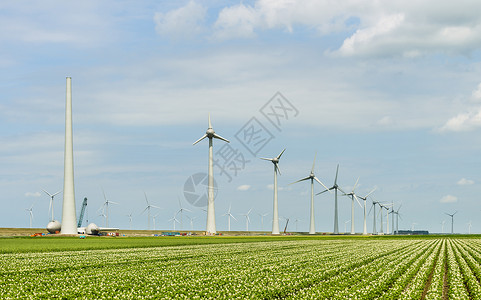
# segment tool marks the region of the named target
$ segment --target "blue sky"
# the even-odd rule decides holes
[[[4,1],[0,6],[0,65],[1,69],[0,134],[0,181],[0,227],[28,227],[28,209],[33,203],[34,227],[45,227],[48,221],[48,198],[41,190],[55,192],[63,187],[63,160],[65,77],[72,76],[73,90],[75,181],[77,208],[85,196],[89,199],[89,220],[103,226],[99,211],[103,202],[102,188],[110,200],[120,203],[111,207],[109,225],[129,228],[128,214],[133,213],[132,227],[139,230],[147,227],[144,190],[152,204],[163,208],[155,210],[157,228],[172,229],[171,219],[179,208],[178,199],[191,211],[184,214],[184,228],[191,228],[186,216],[194,217],[194,229],[205,229],[205,213],[186,201],[183,194],[184,184],[192,174],[207,172],[207,141],[191,146],[206,131],[209,112],[217,134],[231,140],[231,149],[248,161],[230,180],[216,168],[216,180],[219,188],[216,200],[217,230],[227,229],[226,213],[230,204],[238,221],[231,224],[233,230],[245,230],[245,218],[240,215],[252,208],[250,229],[262,229],[259,214],[269,213],[264,222],[264,229],[269,229],[272,216],[272,165],[257,158],[275,156],[287,147],[280,163],[279,215],[298,221],[298,230],[307,231],[309,223],[309,183],[288,184],[308,175],[317,152],[315,174],[326,186],[333,183],[336,165],[340,164],[339,185],[348,192],[360,176],[357,193],[364,195],[375,187],[374,199],[401,205],[400,229],[414,228],[440,232],[443,220],[447,232],[450,219],[443,213],[459,211],[455,218],[455,232],[468,232],[468,222],[472,221],[471,232],[481,232],[479,192],[481,139],[477,138],[481,125],[481,18],[479,1],[390,1],[386,3],[371,1],[262,1],[85,1],[73,4],[59,1],[43,1],[24,5],[16,1]],[[239,133],[254,117],[272,137],[254,155],[242,144]],[[316,196],[316,231],[331,231],[333,227],[333,195]],[[264,106],[270,107],[277,92],[281,93],[298,113],[285,115],[277,129],[262,113]],[[350,217],[350,201],[343,196],[339,201],[339,224],[341,231]],[[362,210],[356,205],[356,231],[362,231]],[[55,199],[55,217],[61,219],[61,196]],[[214,141],[214,152],[224,149],[221,141]],[[368,218],[368,229],[373,228],[371,214]]]

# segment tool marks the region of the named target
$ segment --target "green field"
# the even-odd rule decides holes
[[[445,237],[422,238],[418,237],[342,237],[306,236],[266,237],[181,237],[107,238],[89,237],[84,240],[72,237],[26,238],[0,238],[1,267],[0,294],[2,299],[37,298],[91,299],[112,298],[128,299],[137,298],[173,298],[276,299],[280,298],[299,299],[330,299],[481,299],[481,238]]]

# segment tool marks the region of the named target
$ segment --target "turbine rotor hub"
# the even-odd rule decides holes
[[[212,128],[208,128],[210,129],[207,129],[206,134],[208,138],[210,138],[214,137],[215,132]]]

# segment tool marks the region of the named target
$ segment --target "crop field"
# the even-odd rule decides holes
[[[214,238],[215,243],[195,243],[199,236],[185,243],[158,245],[133,243],[134,247],[123,247],[111,246],[105,249],[90,248],[90,241],[110,243],[109,239],[87,238],[84,249],[76,245],[78,239],[49,239],[59,243],[72,244],[73,250],[66,250],[68,245],[58,251],[27,250],[26,242],[17,249],[0,247],[0,299],[34,298],[62,298],[66,299],[81,298],[96,299],[169,298],[278,299],[453,299],[481,299],[481,238],[343,238],[332,239],[320,238],[279,238],[275,239],[263,238],[230,239]],[[129,238],[119,238],[114,243],[130,243]],[[184,238],[172,238],[179,242]]]

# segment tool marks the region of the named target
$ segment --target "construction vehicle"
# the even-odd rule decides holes
[[[87,205],[87,198],[85,197],[83,201],[81,210],[80,215],[78,220],[78,224],[77,227],[81,227],[81,226],[83,219],[84,215]],[[88,223],[88,220],[87,221]]]

